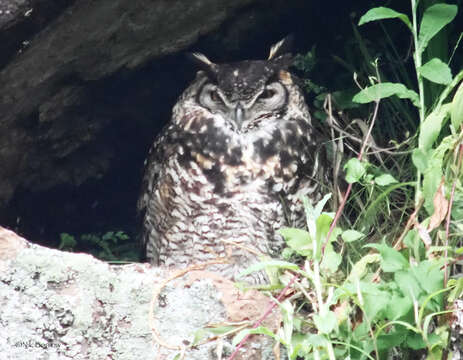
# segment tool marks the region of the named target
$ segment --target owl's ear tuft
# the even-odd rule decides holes
[[[277,69],[282,70],[287,70],[294,62],[294,58],[291,54],[287,53],[279,56],[271,60],[271,61]]]
[[[268,60],[273,60],[290,53],[293,45],[294,39],[294,35],[290,34],[278,42],[273,45],[272,46],[270,50]]]
[[[188,53],[187,55],[200,69],[205,71],[210,77],[216,78],[218,70],[218,66],[214,63],[209,60],[205,55],[201,53],[194,52],[192,53]]]

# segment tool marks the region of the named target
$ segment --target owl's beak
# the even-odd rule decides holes
[[[235,109],[234,114],[234,119],[238,127],[239,127],[240,129],[244,119],[244,109],[241,104],[238,104]]]

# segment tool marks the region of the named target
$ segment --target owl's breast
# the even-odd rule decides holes
[[[269,191],[260,177],[241,184],[233,179],[229,169],[225,170],[221,179],[212,179],[199,164],[205,160],[191,161],[187,168],[173,156],[164,170],[159,182],[154,191],[150,211],[153,215],[153,225],[159,235],[158,241],[159,257],[162,264],[187,264],[197,260],[213,259],[218,254],[225,255],[227,244],[236,244],[238,250],[242,246],[262,254],[276,253],[282,246],[282,239],[275,236],[275,230],[281,227],[284,221],[283,207],[277,194]],[[239,251],[235,254],[254,260],[255,254]],[[241,259],[239,263],[245,264],[249,261]],[[217,184],[222,187],[222,191],[217,191]],[[249,170],[241,169],[245,175]]]
[[[310,151],[310,139],[311,131],[309,123],[304,119],[288,121],[279,119],[267,119],[260,127],[245,133],[238,133],[228,126],[226,120],[220,117],[211,117],[206,119],[194,111],[186,114],[183,118],[185,122],[182,134],[177,140],[179,151],[179,160],[185,168],[195,164],[200,168],[205,176],[215,187],[215,191],[223,194],[241,191],[245,185],[249,185],[255,190],[268,191],[270,186],[280,190],[291,186],[300,168],[306,160]]]

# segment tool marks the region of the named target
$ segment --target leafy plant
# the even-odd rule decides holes
[[[286,286],[277,301],[283,316],[283,325],[276,334],[260,324],[251,329],[242,330],[233,340],[239,347],[249,334],[266,334],[285,346],[290,359],[364,359],[417,358],[416,351],[425,351],[428,359],[442,359],[448,350],[450,327],[444,315],[453,311],[447,305],[463,295],[463,278],[448,278],[449,263],[461,257],[463,228],[463,187],[461,173],[463,153],[463,70],[453,76],[449,64],[451,57],[436,56],[430,44],[456,16],[457,6],[439,3],[420,9],[416,0],[411,0],[411,17],[386,7],[373,8],[360,18],[359,26],[377,20],[399,19],[413,36],[416,91],[410,81],[402,82],[382,81],[376,60],[368,63],[375,74],[369,77],[370,83],[353,97],[352,101],[361,104],[376,103],[369,130],[363,133],[362,146],[358,156],[347,161],[344,166],[348,187],[336,214],[322,211],[330,197],[325,197],[314,206],[304,198],[307,229],[284,228],[279,230],[288,247],[283,254],[287,261],[270,261],[250,267],[244,274],[266,268],[280,271],[280,281]],[[380,166],[363,157],[366,147],[375,145],[370,136],[380,101],[392,101],[398,104],[407,100],[417,112],[407,114],[408,118],[415,116],[419,120],[411,150],[400,155],[410,161],[417,171],[407,178],[388,170],[383,161]],[[372,227],[374,217],[390,215],[390,207],[399,206],[391,195],[401,188],[404,203],[401,217],[396,226],[400,232]],[[339,226],[337,222],[352,188],[355,201],[366,192],[361,208]],[[299,301],[283,300],[281,295],[290,287],[294,288],[293,298],[303,298]],[[292,262],[293,254],[304,260],[300,266]],[[414,201],[412,191],[406,192],[405,188],[414,188]]]
[[[80,235],[78,239],[74,236],[67,233],[60,234],[61,241],[59,245],[59,249],[70,251],[74,251],[84,249],[88,249],[89,252],[96,257],[102,260],[114,262],[127,261],[139,261],[139,254],[134,248],[133,244],[129,242],[130,238],[124,231],[109,231],[107,233],[101,234],[92,233]]]
[[[286,347],[290,359],[336,359],[340,358],[359,359],[385,359],[394,351],[404,357],[413,350],[427,349],[428,353],[438,355],[446,348],[449,335],[449,327],[436,325],[432,320],[439,315],[451,312],[445,310],[443,294],[457,287],[454,283],[443,289],[444,272],[442,268],[444,259],[436,256],[435,250],[422,253],[416,258],[407,258],[407,249],[401,252],[384,243],[365,245],[364,248],[377,250],[366,254],[352,266],[348,274],[341,267],[343,247],[339,237],[346,243],[357,242],[365,238],[365,234],[352,230],[345,230],[335,227],[323,252],[324,241],[334,218],[334,214],[321,211],[327,202],[328,195],[314,207],[305,199],[308,231],[286,227],[280,231],[292,251],[306,258],[302,268],[283,262],[266,263],[261,265],[276,267],[285,272],[290,270],[297,275],[296,288],[305,299],[297,305],[288,300],[279,303],[283,316],[283,327],[275,334],[263,326],[241,331],[234,339],[235,346],[248,334],[265,334],[271,336]],[[405,240],[410,249],[419,245],[419,238],[416,232]],[[280,278],[286,284],[291,275],[287,273]],[[262,269],[257,267],[250,271]]]
[[[415,198],[417,204],[422,196],[426,198],[425,206],[430,214],[433,210],[432,200],[441,180],[443,173],[443,158],[446,152],[454,149],[458,143],[461,121],[461,113],[458,114],[461,94],[452,101],[445,102],[454,88],[463,80],[463,69],[452,79],[450,67],[439,58],[432,58],[423,65],[423,55],[432,38],[456,17],[457,6],[439,3],[431,6],[424,11],[419,28],[417,19],[418,7],[417,1],[411,0],[412,20],[406,15],[384,7],[378,7],[370,10],[359,20],[359,25],[374,21],[385,19],[399,19],[407,26],[413,36],[415,49],[414,58],[418,89],[418,94],[413,90],[400,83],[378,83],[365,88],[354,97],[353,101],[364,103],[375,101],[395,95],[401,98],[406,98],[410,99],[419,112],[420,128],[418,134],[418,146],[414,151],[412,160],[417,169]],[[439,98],[434,101],[432,107],[426,107],[425,80],[438,84],[447,85],[440,94]],[[444,130],[446,123],[454,110],[455,114],[450,129],[453,136],[445,141],[444,149],[434,145],[440,134]],[[425,161],[432,159],[436,161]]]

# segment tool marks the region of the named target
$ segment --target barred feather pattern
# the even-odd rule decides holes
[[[316,141],[312,137],[311,119],[302,94],[287,71],[277,73],[278,80],[286,87],[287,99],[284,108],[261,119],[246,131],[238,132],[230,124],[227,118],[213,113],[198,103],[198,92],[209,81],[208,76],[201,72],[175,105],[171,121],[158,137],[152,147],[147,160],[141,195],[138,204],[142,219],[142,240],[146,249],[147,259],[153,264],[179,268],[219,257],[229,257],[231,264],[217,265],[212,268],[233,279],[243,270],[260,260],[260,254],[275,258],[283,247],[284,242],[277,230],[284,226],[300,226],[305,222],[300,196],[308,196],[314,200],[319,199],[319,185],[315,178],[321,174],[315,166]],[[253,283],[267,282],[266,274],[258,273],[246,278]]]

